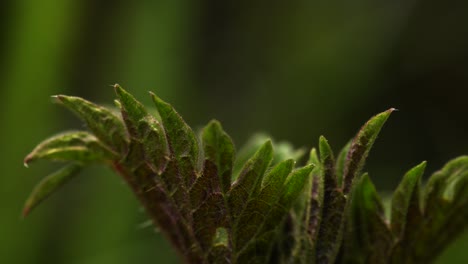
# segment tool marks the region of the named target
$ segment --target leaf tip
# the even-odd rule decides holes
[[[306,165],[305,165],[303,169],[307,172],[307,170],[309,174],[316,166],[316,164],[311,163]],[[295,164],[295,161],[294,162]]]
[[[52,101],[55,103],[63,103],[63,102],[65,99],[63,95],[55,95],[51,96]]]
[[[150,95],[158,111],[160,111],[165,108],[170,107],[172,108],[169,104],[164,101],[154,93],[152,92],[150,92]]]
[[[23,209],[21,214],[21,218],[23,219],[27,217],[29,214],[31,210],[31,207],[26,205]]]
[[[29,164],[34,160],[34,156],[32,154],[34,153],[31,153],[29,154],[24,158],[23,163],[24,167],[29,168]]]
[[[326,139],[323,135],[319,137],[319,148],[321,155],[323,155],[328,156],[332,154],[331,152],[331,148],[329,144],[327,139]]]
[[[273,143],[271,139],[269,139],[262,145],[262,149],[264,149],[268,151],[269,152],[273,151]]]
[[[123,97],[121,96],[127,92],[118,84],[114,84],[113,86],[114,90],[118,97]]]
[[[416,166],[419,167],[421,167],[419,168],[425,169],[427,165],[427,161],[423,161],[418,165]]]

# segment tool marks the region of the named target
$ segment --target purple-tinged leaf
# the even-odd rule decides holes
[[[72,161],[80,163],[101,162],[107,162],[112,160],[118,158],[117,154],[112,151],[101,143],[96,137],[88,132],[82,131],[72,131],[59,134],[48,139],[39,144],[31,153],[27,155],[24,161],[25,167],[31,162],[42,159],[57,161]]]
[[[198,172],[202,164],[199,158],[199,144],[195,135],[192,130],[170,104],[166,103],[154,94],[150,93],[161,118],[167,140],[171,153],[178,162],[185,157],[189,159],[193,165],[192,167]],[[185,177],[188,172],[184,171],[179,171],[184,177],[184,184],[189,187],[196,179],[192,177],[186,179]]]
[[[81,119],[84,121],[93,134],[107,146],[116,152],[124,155],[127,152],[128,144],[127,134],[122,121],[109,110],[105,108],[78,97],[59,95],[53,97],[60,103],[74,113]]]
[[[343,175],[343,186],[342,186],[344,194],[348,194],[352,188],[354,179],[359,175],[361,170],[364,165],[369,152],[373,145],[381,129],[385,123],[392,112],[397,109],[392,108],[375,116],[370,119],[360,130],[353,140],[348,153]]]
[[[118,85],[116,84],[114,87],[119,99],[123,119],[129,132],[132,143],[136,142],[142,144],[144,151],[144,158],[152,169],[159,174],[163,172],[169,160],[169,151],[163,128],[157,119],[148,113],[144,106],[130,94]]]
[[[61,169],[56,172],[49,175],[39,182],[33,190],[26,202],[24,206],[23,213],[23,217],[27,216],[30,212],[33,209],[40,203],[67,182],[78,174],[81,170],[82,166],[78,164],[70,164]]]
[[[235,148],[233,143],[231,139],[227,133],[223,131],[221,124],[217,121],[213,120],[203,129],[202,136],[202,141],[205,158],[209,160],[215,164],[217,168],[217,172],[220,178],[221,186],[223,193],[227,193],[230,189],[232,174],[233,164],[235,156]]]

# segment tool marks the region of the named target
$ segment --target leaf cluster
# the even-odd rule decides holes
[[[423,189],[421,183],[425,162],[411,169],[404,177],[391,199],[391,215],[386,215],[383,203],[368,175],[362,171],[366,159],[381,129],[394,109],[390,109],[371,118],[342,150],[336,158],[327,140],[320,136],[318,150],[312,149],[307,163],[303,167],[295,163],[304,151],[292,149],[287,143],[275,143],[263,136],[257,136],[236,154],[235,145],[217,120],[210,121],[198,135],[188,126],[172,106],[151,93],[158,114],[153,115],[130,94],[119,86],[114,85],[119,113],[77,97],[60,95],[55,97],[56,101],[74,113],[86,123],[88,130],[66,132],[52,137],[39,144],[25,159],[25,164],[41,159],[67,163],[62,169],[44,178],[35,188],[26,203],[22,214],[26,215],[39,203],[76,175],[88,164],[97,163],[109,166],[127,182],[153,222],[164,234],[186,263],[428,263],[468,225],[468,157],[455,158],[431,177]]]

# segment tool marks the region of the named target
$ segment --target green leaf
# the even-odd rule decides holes
[[[223,130],[221,124],[217,121],[213,120],[203,129],[202,136],[202,140],[205,158],[216,164],[217,169],[220,179],[223,193],[227,193],[230,187],[231,183],[232,172],[235,155],[235,150],[234,145],[230,137]]]
[[[228,230],[225,228],[221,227],[216,229],[216,233],[214,238],[212,244],[213,245],[209,252],[208,259],[208,263],[215,263],[220,264],[224,263],[227,264],[231,263],[230,258],[231,260],[231,250],[229,246],[229,239]]]
[[[226,221],[225,216],[222,212],[226,211],[224,204],[224,200],[222,194],[218,192],[209,195],[193,213],[193,223],[195,235],[200,243],[202,248],[205,250],[209,250],[212,244],[213,239],[215,239],[216,231],[218,227],[225,226]]]
[[[267,219],[268,214],[271,209],[279,201],[281,192],[285,181],[292,170],[294,165],[294,161],[290,159],[280,163],[273,168],[264,178],[263,186],[260,192],[260,194],[252,199],[246,201],[247,205],[239,217],[235,221],[233,228],[233,248],[235,249],[244,247],[257,233],[259,229]]]
[[[233,175],[233,180],[237,179],[243,167],[246,163],[266,141],[270,140],[268,136],[263,134],[255,134],[248,139],[248,140],[241,148],[238,152],[236,156],[236,158],[234,162]]]
[[[424,219],[415,225],[416,227],[410,230],[409,235],[411,239],[401,242],[395,253],[394,264],[403,258],[398,258],[399,254],[407,258],[426,263],[433,259],[451,242],[462,233],[461,230],[464,230],[468,225],[468,156],[463,156],[450,161],[439,171],[432,175],[426,185],[424,196],[425,205],[423,212]],[[413,250],[408,250],[410,244]]]
[[[286,180],[284,189],[280,198],[279,204],[284,208],[288,210],[290,209],[293,203],[299,196],[302,192],[304,188],[306,182],[310,176],[311,172],[315,166],[312,163],[301,168],[296,170],[290,174]]]
[[[274,262],[269,262],[268,259],[271,255],[272,247],[277,238],[277,234],[276,230],[264,233],[253,241],[252,243],[248,244],[246,248],[240,252],[236,258],[234,263],[253,263],[257,264],[268,263],[276,263]]]
[[[347,201],[343,193],[338,187],[335,172],[335,162],[333,153],[326,139],[322,136],[319,140],[321,167],[321,174],[324,184],[322,218],[317,240],[316,251],[316,263],[334,263],[340,247],[343,233],[344,223],[344,213]]]
[[[393,195],[392,200],[391,223],[392,230],[396,236],[402,239],[405,233],[406,226],[409,221],[420,221],[422,216],[422,211],[420,197],[420,182],[426,166],[426,162],[423,162],[416,166],[406,173]],[[409,228],[413,228],[410,225]]]
[[[49,175],[42,180],[33,190],[26,202],[24,206],[23,213],[23,217],[27,216],[31,211],[33,209],[40,203],[59,188],[68,181],[75,176],[81,171],[82,166],[78,164],[70,164],[61,169],[56,172]]]
[[[245,207],[245,201],[248,201],[252,197],[258,195],[264,175],[273,158],[273,147],[271,141],[266,141],[256,153],[245,165],[238,179],[232,184],[231,189],[228,193],[228,204],[231,210],[231,214],[233,219],[237,218]]]
[[[285,180],[294,167],[295,161],[292,159],[288,159],[281,162],[271,169],[271,171],[267,173],[263,179],[262,186],[262,192],[273,194],[277,194],[281,189]]]
[[[354,179],[359,175],[361,170],[364,165],[369,152],[373,145],[381,129],[390,115],[396,109],[392,108],[375,116],[370,119],[360,130],[356,136],[353,140],[349,150],[344,171],[343,178],[343,190],[346,195],[351,191],[353,184]]]
[[[193,166],[198,171],[200,171],[201,164],[199,158],[199,147],[197,139],[193,131],[192,130],[170,104],[166,103],[154,94],[150,93],[158,111],[162,121],[169,146],[170,151],[177,161],[181,161],[185,156],[189,159]],[[190,177],[189,179],[185,179],[187,186],[191,185],[195,179]]]
[[[200,177],[197,178],[195,182],[191,187],[189,191],[192,209],[197,207],[206,200],[208,196],[216,192],[221,192],[221,187],[216,165],[210,160],[205,160],[204,170]]]
[[[312,170],[310,179],[308,185],[306,185],[307,190],[304,196],[305,201],[303,208],[303,212],[297,212],[297,217],[300,222],[299,226],[296,230],[295,236],[297,241],[294,257],[294,263],[315,263],[315,247],[317,243],[318,235],[322,219],[322,213],[324,194],[324,181],[321,171],[321,165],[315,148],[313,148],[310,153],[309,163],[315,165],[314,169]]]
[[[130,135],[131,139],[134,144],[141,144],[144,151],[145,159],[153,170],[159,174],[163,172],[169,160],[169,151],[167,142],[164,134],[164,130],[160,123],[151,115],[147,111],[143,105],[139,102],[130,94],[118,85],[116,84],[114,87],[120,101],[122,116]]]
[[[74,113],[85,122],[88,127],[98,139],[102,141],[105,145],[118,153],[123,154],[127,152],[128,144],[127,134],[124,126],[120,119],[109,110],[103,107],[94,104],[81,98],[70,96],[58,95],[53,97],[60,103]]]
[[[364,174],[357,183],[353,192],[350,216],[347,220],[343,246],[343,259],[342,263],[356,263],[383,264],[388,263],[388,257],[391,249],[394,243],[394,239],[389,227],[386,222],[383,205],[375,188],[368,175]]]
[[[346,164],[347,156],[349,152],[351,145],[352,141],[350,141],[343,147],[339,154],[337,158],[335,168],[336,166],[336,175],[337,181],[339,186],[342,186],[343,182],[343,176]]]
[[[251,214],[251,221],[256,221],[260,215],[262,225],[258,225],[255,230],[248,229],[252,232],[256,232],[254,237],[250,241],[250,242],[242,246],[237,258],[239,263],[246,263],[247,258],[254,263],[265,263],[269,256],[272,248],[275,243],[278,232],[282,226],[281,224],[295,201],[301,194],[311,171],[315,167],[312,165],[307,165],[290,173],[285,182],[278,201],[273,205],[269,211],[262,214],[262,210]],[[280,168],[278,164],[275,169],[282,174],[286,171],[285,168]],[[265,197],[270,197],[270,201],[273,201],[277,199],[267,195],[265,191]],[[250,226],[250,227],[255,226],[248,221],[246,222],[241,222]],[[259,197],[258,201],[260,202],[264,199]],[[289,164],[285,163],[281,167]],[[242,232],[246,232],[248,230],[242,230]]]
[[[31,153],[27,155],[24,161],[25,167],[31,162],[41,159],[44,159],[56,161],[73,161],[81,163],[98,162],[104,162],[112,160],[118,157],[116,154],[106,147],[93,135],[84,131],[74,131],[70,132],[66,132],[52,137],[39,144]]]
[[[267,134],[258,133],[251,136],[238,152],[234,165],[233,174],[233,179],[237,179],[238,176],[242,169],[244,165],[267,140],[271,140],[275,151],[273,155],[273,160],[271,165],[275,165],[282,161],[288,159],[292,159],[298,161],[305,153],[305,149],[294,149],[292,145],[288,142],[274,142]]]
[[[425,190],[425,202],[426,210],[429,210],[435,204],[441,200],[452,202],[456,201],[455,196],[461,194],[459,188],[454,188],[459,184],[462,188],[468,169],[468,156],[462,156],[448,162],[441,170],[433,174],[429,179],[426,185]]]
[[[319,146],[321,165],[323,172],[324,180],[324,184],[326,189],[337,189],[338,187],[336,176],[335,165],[335,161],[333,152],[327,141],[322,135],[319,139]]]

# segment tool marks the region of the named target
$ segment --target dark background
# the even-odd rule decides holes
[[[343,1],[235,1],[201,0],[145,1],[1,0],[0,5],[0,128],[0,263],[177,263],[175,256],[165,241],[149,227],[144,227],[145,216],[122,181],[106,168],[91,168],[67,185],[24,221],[19,218],[22,204],[33,186],[56,166],[40,162],[27,171],[22,165],[22,159],[38,142],[54,133],[83,126],[70,113],[50,103],[49,95],[64,94],[81,96],[96,102],[111,104],[114,95],[110,84],[119,83],[149,106],[147,91],[151,90],[174,105],[191,126],[200,127],[213,118],[220,120],[239,146],[254,132],[265,131],[278,140],[288,140],[296,146],[315,147],[319,135],[324,134],[337,152],[369,117],[391,107],[399,108],[387,123],[372,152],[367,167],[380,192],[384,194],[393,190],[406,170],[424,160],[429,162],[426,175],[441,167],[449,159],[468,153],[467,121],[468,71],[468,2],[451,0],[373,1],[365,0]],[[468,263],[468,234],[464,234],[440,259],[438,263]]]

